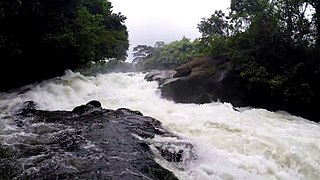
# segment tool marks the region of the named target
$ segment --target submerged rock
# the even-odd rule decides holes
[[[166,160],[170,162],[189,163],[187,162],[193,161],[197,159],[197,156],[195,152],[192,144],[188,142],[184,141],[180,142],[157,142],[154,144],[155,148],[159,151],[162,157]]]
[[[155,155],[150,147],[151,139],[157,135],[167,137],[177,137],[162,127],[160,122],[150,117],[145,117],[139,112],[127,109],[109,110],[101,108],[101,103],[97,101],[92,101],[84,105],[78,106],[72,111],[48,111],[36,110],[33,102],[26,103],[23,110],[14,118],[24,122],[20,128],[21,133],[16,134],[14,138],[2,139],[0,147],[0,179],[86,179],[178,179],[173,173],[159,165],[154,159]],[[172,151],[172,143],[158,143],[153,146],[158,149],[158,153],[170,162],[181,162],[184,158],[185,153],[187,148],[192,149],[192,144],[177,144],[176,149]]]

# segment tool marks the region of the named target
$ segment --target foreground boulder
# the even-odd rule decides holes
[[[193,153],[191,144],[186,143],[182,143],[183,149],[179,149],[179,143],[173,151],[165,147],[172,147],[172,142],[153,143],[152,139],[155,135],[167,137],[174,137],[174,135],[163,128],[160,122],[150,117],[145,117],[139,112],[126,109],[110,110],[101,108],[101,103],[97,101],[92,101],[84,105],[79,106],[70,111],[42,111],[36,109],[36,103],[29,101],[24,104],[24,108],[14,117],[16,124],[19,125],[19,131],[14,135],[2,136],[0,148],[0,179],[104,179],[177,179],[173,173],[157,164],[154,159],[157,155],[171,162],[181,162],[187,147]],[[152,149],[159,150],[157,152]]]
[[[163,97],[174,100],[175,102],[182,103],[208,103],[214,101],[229,102],[236,106],[243,106],[248,104],[243,93],[245,91],[243,85],[242,81],[238,74],[232,66],[230,60],[225,57],[217,57],[213,58],[209,57],[203,57],[201,58],[196,58],[174,69],[174,73],[164,73],[156,72],[156,75],[150,74],[146,76],[146,80],[156,80],[159,84],[161,88],[161,93]]]

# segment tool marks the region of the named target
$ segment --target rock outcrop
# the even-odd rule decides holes
[[[36,109],[36,103],[31,101],[25,103],[24,108],[18,112],[16,116],[12,117],[20,130],[14,134],[2,137],[0,147],[0,179],[30,179],[34,180],[41,179],[132,179],[177,179],[173,173],[162,167],[154,160],[155,156],[165,159],[171,162],[181,162],[185,153],[193,152],[192,145],[188,143],[176,144],[174,150],[166,147],[172,147],[172,142],[153,142],[154,135],[179,138],[162,127],[160,122],[150,117],[143,116],[140,112],[127,109],[110,110],[101,108],[100,102],[96,101],[92,101],[84,105],[79,106],[70,111],[44,111]],[[188,147],[191,152],[186,152]]]
[[[149,81],[158,81],[162,97],[172,100],[178,103],[199,103],[197,104],[209,103],[213,101],[227,102],[236,107],[242,107],[249,106],[257,108],[263,108],[272,111],[282,110],[308,119],[317,122],[319,122],[318,114],[314,105],[301,106],[297,101],[285,102],[281,97],[277,98],[271,96],[270,91],[267,86],[262,85],[260,86],[251,87],[247,81],[240,76],[241,68],[234,65],[227,57],[222,56],[220,57],[203,57],[195,58],[188,62],[172,70],[160,71],[153,71],[146,75],[145,79]]]
[[[176,75],[176,71],[174,70],[154,70],[150,72],[145,76],[145,79],[148,81],[154,81],[158,82],[159,86],[161,86],[169,80],[172,81],[172,78],[173,80],[175,73]]]
[[[146,80],[156,80],[161,88],[161,93],[163,97],[174,100],[175,102],[182,103],[208,103],[214,101],[229,102],[236,106],[244,106],[248,104],[242,92],[244,92],[243,84],[238,74],[235,69],[231,67],[231,63],[229,59],[225,57],[216,57],[214,58],[206,57],[196,58],[174,69],[174,73],[160,72],[154,72],[146,75]]]

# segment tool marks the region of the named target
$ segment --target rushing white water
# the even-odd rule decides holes
[[[86,77],[77,73],[67,72],[65,76],[43,82],[39,84],[28,86],[29,89],[23,92],[0,93],[0,137],[12,134],[17,131],[10,120],[6,117],[24,101],[32,100],[38,103],[39,109],[50,110],[70,110],[76,106],[86,103],[91,100],[98,100],[102,103],[104,108],[115,109],[123,107],[141,111],[144,115],[151,116],[161,121],[165,127],[190,141],[195,147],[197,159],[183,164],[183,168],[159,159],[159,163],[173,171],[181,179],[285,179],[289,180],[300,179],[320,179],[320,125],[283,112],[271,112],[261,109],[245,108],[235,111],[229,103],[213,103],[201,105],[191,104],[179,104],[160,98],[156,82],[145,82],[143,74],[121,74],[123,73],[100,75],[93,77]],[[153,141],[161,141],[163,137],[156,137]]]

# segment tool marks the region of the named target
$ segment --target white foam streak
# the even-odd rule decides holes
[[[77,73],[68,72],[65,76],[33,86],[30,90],[22,94],[0,94],[0,107],[3,111],[1,119],[19,103],[28,100],[35,100],[41,109],[52,110],[70,110],[74,107],[95,99],[101,101],[104,108],[116,109],[123,107],[141,111],[145,115],[151,116],[161,121],[165,127],[190,140],[196,148],[198,156],[198,160],[187,165],[186,170],[182,172],[171,165],[166,164],[182,179],[291,179],[320,179],[320,125],[283,112],[270,112],[262,109],[240,108],[240,112],[234,110],[229,103],[213,103],[201,105],[191,104],[178,104],[160,98],[156,83],[143,80],[144,74],[117,74],[99,75],[95,77],[85,77]],[[1,128],[6,127],[2,120]],[[165,165],[165,161],[159,161]]]

